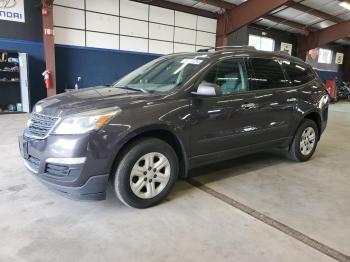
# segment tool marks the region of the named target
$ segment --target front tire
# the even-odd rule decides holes
[[[291,145],[288,152],[288,158],[294,161],[303,162],[309,160],[315,152],[317,146],[319,134],[318,133],[318,128],[316,124],[313,120],[309,119],[304,119],[298,129],[294,137]]]
[[[146,138],[132,142],[123,152],[121,159],[115,173],[114,180],[114,186],[117,197],[126,205],[137,208],[146,208],[157,204],[168,195],[177,180],[179,167],[177,155],[169,144],[159,139],[153,138]]]

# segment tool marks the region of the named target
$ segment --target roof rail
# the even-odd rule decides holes
[[[213,47],[202,49],[197,50],[197,52],[205,52],[214,51],[230,49],[239,49],[252,50],[256,50],[256,48],[252,46],[249,46],[245,45],[243,46],[225,46]]]
[[[287,51],[276,51],[274,52],[278,54],[290,56],[289,52]]]
[[[211,48],[203,48],[205,49],[200,49],[195,52],[207,52],[213,49]]]
[[[222,49],[241,49],[252,50],[256,50],[256,48],[252,46],[244,45],[240,46],[223,46],[215,47],[215,50]]]

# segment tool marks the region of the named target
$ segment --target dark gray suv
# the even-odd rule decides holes
[[[127,205],[138,208],[145,208],[156,204],[168,194],[179,176],[185,178],[190,168],[273,148],[284,149],[292,160],[305,161],[312,156],[327,122],[329,98],[328,93],[313,70],[302,61],[283,53],[260,52],[248,47],[233,47],[218,50],[176,54],[161,57],[135,70],[111,86],[90,88],[62,94],[44,99],[35,105],[27,127],[19,140],[20,149],[26,167],[47,186],[71,198],[86,199],[105,199],[108,180],[112,183],[118,198]]]

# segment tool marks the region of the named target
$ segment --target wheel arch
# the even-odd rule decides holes
[[[169,144],[174,150],[179,160],[179,177],[186,178],[188,174],[188,159],[186,150],[183,142],[170,128],[162,126],[152,126],[133,131],[132,133],[126,136],[123,140],[122,144],[117,151],[112,167],[112,170],[115,170],[119,163],[124,150],[132,143],[139,139],[150,137],[151,138],[157,138]],[[114,175],[114,172],[111,173]]]
[[[321,133],[321,117],[320,113],[313,111],[314,112],[307,113],[304,117],[304,119],[308,119],[312,120],[316,123],[318,130],[318,140],[320,139]]]
[[[315,122],[317,126],[318,132],[318,140],[320,140],[321,132],[321,116],[319,112],[315,111],[311,111],[303,114],[300,118],[298,125],[295,126],[292,132],[292,137],[293,139],[295,135],[298,130],[304,119],[309,119]],[[292,143],[292,140],[289,142]]]

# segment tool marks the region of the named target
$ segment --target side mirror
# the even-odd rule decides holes
[[[198,96],[216,96],[216,87],[218,87],[214,84],[203,81],[204,82],[200,83],[196,91],[191,92],[193,95]]]

